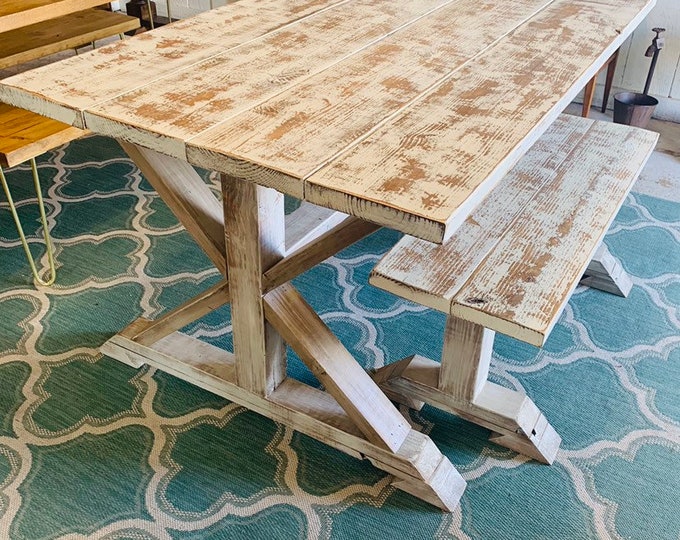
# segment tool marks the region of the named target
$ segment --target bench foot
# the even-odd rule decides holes
[[[406,404],[410,401],[422,401],[489,429],[493,432],[492,441],[543,463],[552,464],[557,454],[562,440],[532,400],[523,393],[500,386],[487,380],[494,334],[478,325],[452,317],[448,317],[441,363],[416,355],[377,370],[372,376],[386,394],[399,403]]]
[[[633,285],[631,278],[625,271],[619,261],[612,255],[604,244],[601,244],[588,266],[580,283],[580,284],[614,294],[623,297],[627,297]]]
[[[546,464],[552,464],[557,456],[561,442],[561,438],[554,429],[548,422],[544,415],[541,414],[537,426],[529,433],[520,432],[515,434],[493,433],[489,438],[489,441]]]

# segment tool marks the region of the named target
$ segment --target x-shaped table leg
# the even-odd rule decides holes
[[[292,253],[286,252],[285,219],[281,193],[230,177],[223,177],[224,222],[217,217],[218,201],[191,167],[182,161],[124,143],[124,147],[175,214],[224,275],[226,279],[155,321],[140,319],[109,340],[102,348],[103,353],[134,366],[149,364],[238,403],[356,457],[367,458],[378,467],[396,476],[394,485],[449,512],[456,507],[465,488],[465,481],[446,457],[441,454],[429,437],[415,430],[288,281],[376,229],[374,225],[347,216],[307,242],[298,243]],[[178,332],[176,330],[227,302],[231,303],[234,348],[233,354]],[[286,377],[285,343],[297,353],[326,388],[325,392]]]

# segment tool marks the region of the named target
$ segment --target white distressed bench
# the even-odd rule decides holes
[[[373,377],[392,399],[407,404],[426,402],[493,430],[492,441],[544,462],[552,463],[562,441],[535,404],[521,392],[508,389],[487,381],[495,331],[538,346],[542,346],[655,145],[657,134],[631,127],[562,115],[490,194],[482,202],[443,246],[406,236],[391,249],[371,273],[370,283],[404,298],[448,314],[441,363],[415,355],[378,370]]]

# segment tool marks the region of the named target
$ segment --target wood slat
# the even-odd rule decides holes
[[[84,131],[28,111],[0,103],[0,167],[12,167],[37,156],[60,145],[71,141],[85,134]]]
[[[387,37],[376,44],[229,121],[209,130],[188,142],[187,155],[191,162],[206,168],[223,170],[240,169],[243,160],[282,174],[265,176],[256,167],[249,170],[255,182],[264,177],[276,188],[301,197],[300,181],[362,135],[367,133],[383,120],[397,113],[442,78],[464,65],[471,58],[503,37],[553,0],[520,0],[510,3],[491,0],[458,0],[435,11],[430,15]]]
[[[557,0],[495,46],[481,54],[441,84],[425,98],[392,121],[388,122],[331,164],[308,178],[304,188],[306,200],[395,228],[418,237],[437,242],[446,240],[472,210],[536,140],[639,23],[653,5],[653,0],[621,1],[617,9],[605,4],[580,0]]]
[[[402,239],[375,269],[369,282],[412,300],[539,346],[544,342],[633,183],[654,147],[658,134],[625,126],[563,116],[538,146],[536,154],[532,149],[472,215],[449,242],[440,246],[409,238]],[[555,156],[560,156],[571,143],[572,149],[556,168],[547,166],[545,143],[555,144],[560,132],[563,139]]]
[[[139,28],[140,23],[138,18],[102,10],[91,9],[52,19],[8,32],[0,33],[0,70],[59,52],[79,47],[101,39]]]
[[[157,29],[76,57],[64,60],[57,65],[46,66],[5,79],[0,90],[0,100],[50,116],[67,123],[83,128],[82,111],[124,93],[154,82],[169,73],[219,54],[278,29],[283,30],[285,26],[336,4],[344,4],[335,0],[259,0],[236,2]],[[31,94],[22,93],[17,88],[26,88]],[[44,84],[46,79],[53,82],[48,85]]]
[[[177,71],[155,83],[85,111],[85,124],[102,134],[123,138],[177,157],[186,158],[186,141],[221,122],[266,101],[282,91],[337,63],[450,0],[412,0],[396,3],[391,0],[352,0],[351,9],[328,10],[284,30],[279,31],[183,70]],[[240,170],[223,171],[233,176],[244,177]]]
[[[54,18],[71,13],[90,8],[107,3],[100,0],[3,0],[0,3],[0,32],[4,32]]]
[[[265,295],[265,312],[268,319],[342,407],[372,444],[397,452],[411,430],[410,426],[349,352],[330,331],[294,288],[288,283]]]

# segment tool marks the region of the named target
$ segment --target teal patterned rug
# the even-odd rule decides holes
[[[90,137],[42,157],[41,175],[55,178],[44,187],[58,264],[57,286],[35,290],[6,205],[0,205],[0,539],[104,538],[109,539],[418,539],[441,538],[505,540],[614,538],[668,540],[680,539],[680,205],[636,194],[630,196],[606,240],[635,283],[628,300],[579,287],[543,351],[500,336],[495,346],[493,381],[511,387],[524,387],[564,439],[555,465],[544,466],[489,443],[484,429],[427,406],[420,412],[406,411],[413,425],[428,433],[470,483],[457,511],[448,515],[392,487],[387,474],[215,396],[147,367],[138,371],[98,354],[98,345],[139,316],[155,317],[217,281],[216,272],[113,140]],[[378,367],[416,352],[437,359],[441,345],[443,316],[397,299],[365,284],[369,270],[398,237],[382,230],[295,281],[304,295],[366,368]],[[43,254],[28,166],[11,170],[8,176],[37,253]],[[185,332],[230,348],[229,308],[191,325]],[[293,356],[290,375],[317,385],[309,371]],[[217,189],[216,177],[204,176]]]

